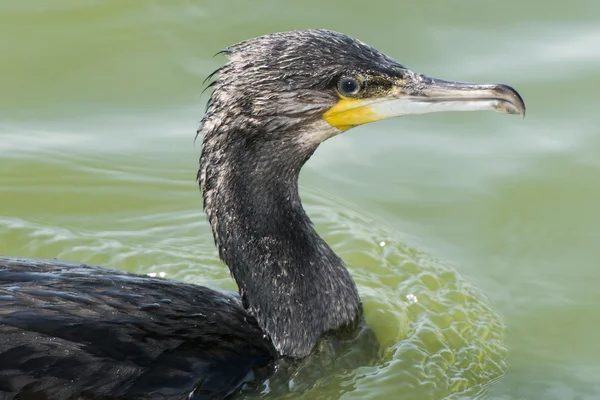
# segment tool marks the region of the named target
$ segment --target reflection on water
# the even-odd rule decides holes
[[[416,71],[443,78],[470,81],[497,81],[515,85],[528,103],[527,119],[489,113],[418,116],[361,127],[328,141],[314,154],[301,177],[302,200],[321,234],[347,262],[363,296],[366,317],[383,346],[382,363],[326,376],[306,396],[312,398],[507,398],[583,399],[600,397],[597,336],[600,318],[600,293],[597,289],[600,230],[599,150],[597,93],[600,87],[599,2],[588,0],[565,2],[432,2],[427,5],[386,0],[368,6],[358,1],[255,2],[111,1],[0,2],[0,35],[11,39],[0,42],[0,222],[0,254],[35,257],[57,257],[144,272],[165,272],[167,277],[235,290],[227,269],[218,261],[195,181],[199,148],[192,140],[203,109],[202,80],[224,60],[212,54],[235,41],[272,31],[322,26],[354,35],[384,51]]]

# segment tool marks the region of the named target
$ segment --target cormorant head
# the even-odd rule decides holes
[[[432,112],[490,110],[513,114],[525,115],[525,105],[519,94],[510,86],[498,84],[477,84],[443,81],[412,72],[396,61],[359,40],[328,30],[306,30],[271,34],[241,42],[223,51],[230,56],[229,62],[218,70],[219,78],[212,84],[215,88],[205,119],[218,113],[223,124],[231,125],[244,124],[246,135],[260,135],[261,141],[279,141],[289,148],[291,139],[312,149],[328,138],[355,126],[391,117]]]
[[[217,71],[219,77],[209,85],[214,89],[199,132],[204,137],[198,178],[202,186],[205,208],[221,258],[227,263],[240,289],[245,306],[269,336],[281,354],[296,358],[306,357],[323,333],[354,325],[358,320],[361,307],[357,289],[343,263],[315,231],[301,206],[297,185],[299,170],[321,142],[352,127],[390,117],[439,111],[488,110],[524,114],[526,106],[515,90],[505,85],[481,85],[442,81],[414,73],[392,59],[362,42],[342,34],[324,30],[308,30],[272,34],[245,41],[224,50],[230,61]]]

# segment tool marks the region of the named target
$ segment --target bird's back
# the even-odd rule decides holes
[[[21,260],[13,258],[0,258],[0,399],[149,399],[187,398],[193,392],[192,399],[222,398],[245,382],[254,380],[259,374],[269,374],[273,366],[274,350],[255,322],[243,309],[238,298],[205,287],[126,273],[115,270],[48,260]]]

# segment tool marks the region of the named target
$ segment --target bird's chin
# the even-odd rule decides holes
[[[321,143],[343,132],[344,131],[332,125],[323,119],[318,119],[297,132],[295,134],[300,145],[304,147],[312,148],[314,150]]]

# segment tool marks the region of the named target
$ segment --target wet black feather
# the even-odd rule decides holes
[[[170,399],[193,393],[191,399],[222,398],[245,380],[266,373],[274,366],[275,351],[252,317],[247,314],[234,294],[226,294],[205,287],[85,265],[45,260],[20,260],[12,258],[0,258],[0,398],[39,398],[62,400],[74,398],[131,399]]]

